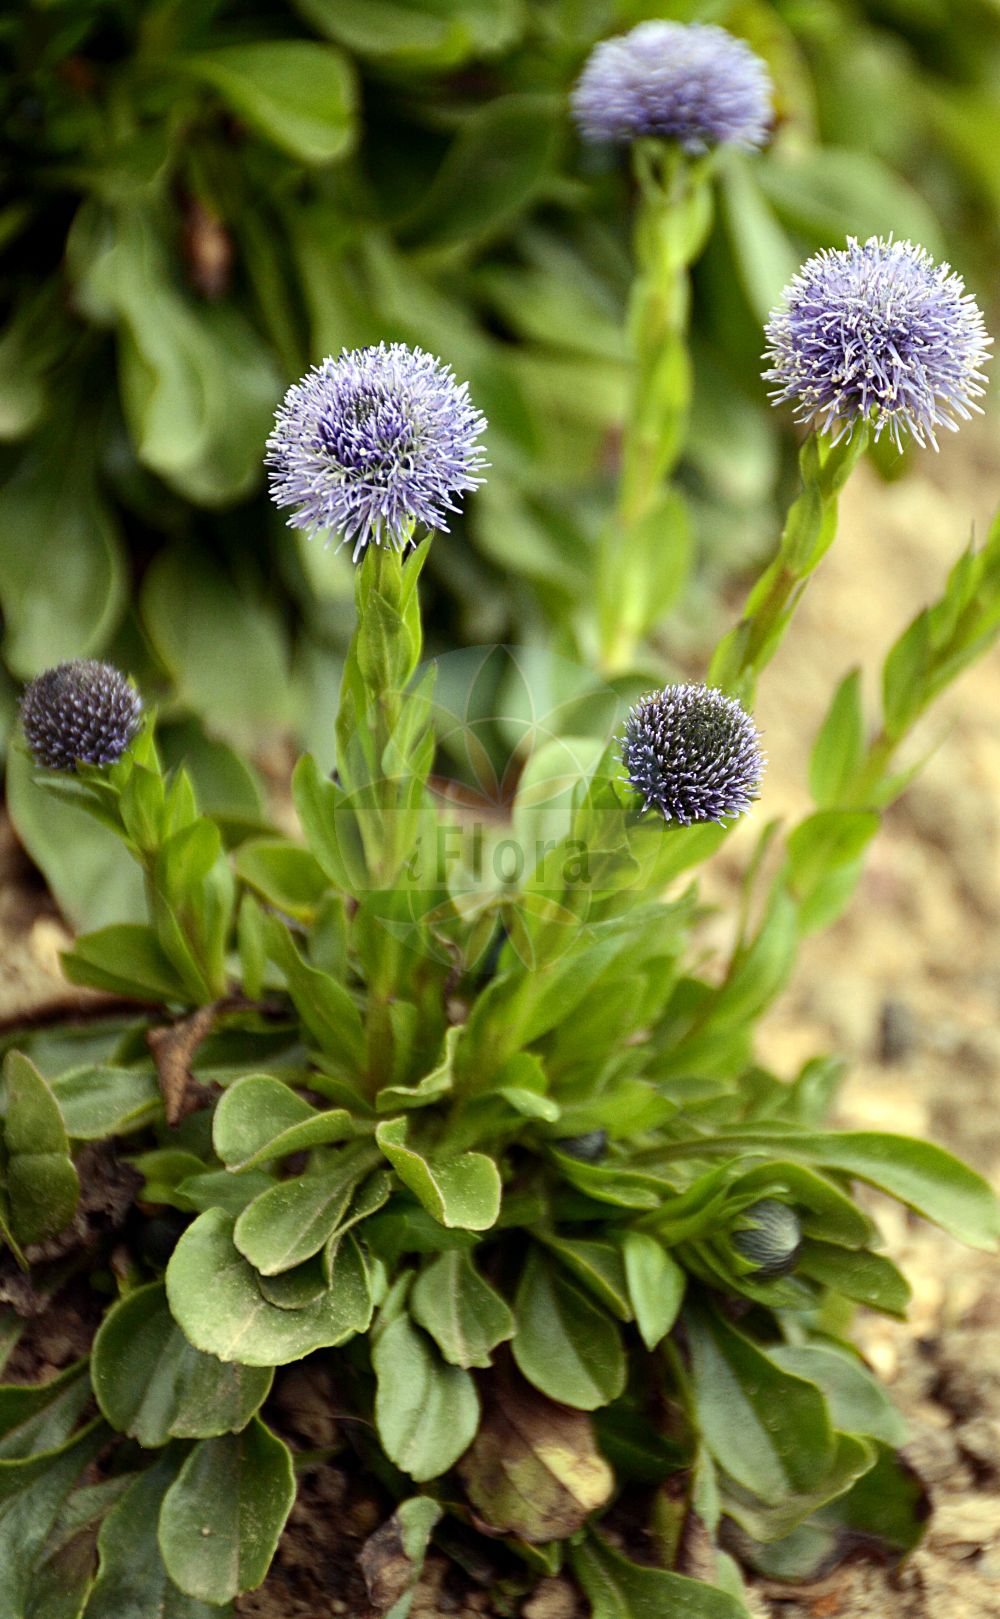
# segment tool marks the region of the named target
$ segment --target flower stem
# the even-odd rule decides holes
[[[837,495],[866,447],[869,432],[863,424],[849,437],[832,444],[813,433],[806,440],[799,455],[803,489],[790,509],[776,557],[751,591],[739,622],[718,644],[709,669],[708,682],[733,692],[744,702],[751,701],[757,677],[778,649],[808,579],[836,537]]]
[[[639,201],[635,233],[636,276],[629,301],[627,328],[633,366],[631,394],[623,438],[619,489],[614,516],[602,534],[598,558],[598,609],[602,664],[608,674],[626,667],[650,621],[663,611],[682,584],[683,569],[663,567],[662,547],[678,544],[676,506],[665,506],[666,486],[683,448],[691,400],[691,370],[687,339],[690,307],[690,266],[702,249],[711,223],[712,203],[707,160],[693,161],[676,148],[643,141],[634,148]],[[666,592],[655,583],[664,577],[671,581]]]

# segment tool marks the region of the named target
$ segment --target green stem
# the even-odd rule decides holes
[[[420,552],[407,557],[388,546],[371,545],[361,563],[356,580],[357,624],[346,662],[338,729],[338,764],[345,790],[355,799],[366,857],[367,879],[373,894],[388,894],[394,889],[408,854],[404,799],[410,785],[391,764],[390,746],[403,718],[406,690],[420,657],[421,631],[415,590],[422,559]],[[366,1029],[366,1070],[372,1092],[392,1079],[395,1049],[391,1009],[398,987],[400,946],[389,925],[379,921],[374,908],[363,941],[368,990]]]
[[[775,654],[809,578],[833,542],[836,532],[838,494],[868,443],[868,429],[863,423],[853,434],[833,446],[815,433],[807,438],[800,453],[802,491],[791,507],[777,554],[751,592],[739,622],[721,641],[711,661],[708,678],[710,684],[736,691],[744,701],[751,701],[757,676]]]
[[[650,142],[637,144],[634,155],[640,197],[635,232],[636,275],[629,301],[627,328],[633,366],[631,392],[623,436],[621,472],[615,514],[599,541],[597,592],[602,664],[607,674],[627,666],[649,621],[650,551],[672,539],[648,531],[683,446],[691,400],[691,370],[687,339],[690,308],[690,266],[703,247],[711,221],[712,199],[705,160],[693,162],[676,147]]]

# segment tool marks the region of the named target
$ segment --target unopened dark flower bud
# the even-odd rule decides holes
[[[643,697],[629,712],[621,741],[623,762],[630,785],[644,797],[643,810],[657,809],[665,819],[687,826],[697,822],[720,822],[748,811],[758,791],[765,763],[754,722],[738,701],[715,688],[695,684],[672,685]]]
[[[740,1254],[754,1265],[755,1278],[764,1280],[778,1278],[791,1272],[796,1265],[802,1246],[801,1226],[795,1210],[787,1204],[774,1199],[763,1199],[744,1211],[731,1234],[733,1244]]]
[[[21,718],[26,739],[36,763],[51,770],[73,772],[79,763],[105,766],[120,759],[136,736],[143,722],[141,697],[125,676],[112,665],[94,660],[79,660],[59,665],[41,674],[26,687],[21,700]]]
[[[605,1156],[608,1140],[607,1132],[603,1128],[577,1135],[556,1139],[552,1144],[561,1152],[582,1162],[589,1163],[599,1162]]]

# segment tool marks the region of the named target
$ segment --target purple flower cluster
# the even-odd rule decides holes
[[[752,719],[738,702],[718,689],[696,684],[681,684],[646,695],[630,709],[621,741],[623,762],[629,783],[644,799],[643,809],[657,808],[665,819],[687,826],[697,822],[720,822],[748,811],[757,793],[765,765],[758,733]]]
[[[870,421],[876,438],[886,429],[899,448],[904,432],[938,447],[934,431],[941,426],[953,430],[974,411],[985,380],[982,370],[990,343],[979,308],[949,264],[936,265],[924,249],[909,242],[872,237],[863,244],[850,237],[846,249],[822,251],[808,260],[783,293],[782,301],[766,324],[765,380],[773,383],[773,403],[793,402],[797,419],[840,440],[860,421]]]
[[[107,765],[120,759],[142,727],[142,703],[139,694],[124,675],[112,665],[94,660],[77,660],[50,669],[29,683],[21,698],[21,716],[25,737],[37,764],[54,771],[73,772],[78,763]]]
[[[716,26],[653,20],[639,24],[627,34],[598,44],[589,57],[572,97],[574,115],[584,139],[597,142],[627,142],[646,136],[676,141],[689,154],[696,155],[724,142],[749,150],[765,144],[772,117],[772,84],[765,64],[744,41]]]
[[[455,497],[480,485],[485,452],[477,442],[487,423],[470,402],[466,384],[458,385],[451,370],[426,352],[399,344],[380,344],[325,359],[287,392],[266,447],[272,498],[279,507],[292,507],[289,525],[309,531],[328,530],[352,545],[355,562],[371,542],[398,549],[410,542],[415,524],[427,529],[447,529],[445,513],[458,510]]]

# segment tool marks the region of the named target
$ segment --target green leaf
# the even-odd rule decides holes
[[[61,954],[63,969],[70,982],[114,994],[163,1001],[185,1001],[188,997],[183,982],[162,949],[154,929],[146,924],[117,924],[78,937],[73,948]]]
[[[617,1206],[642,1210],[652,1210],[659,1206],[664,1189],[663,1182],[644,1172],[616,1166],[586,1163],[558,1150],[554,1143],[549,1149],[553,1161],[565,1181],[589,1197]]]
[[[471,56],[490,56],[514,42],[524,29],[526,19],[522,0],[447,0],[446,4],[409,0],[341,0],[335,8],[320,0],[296,0],[296,10],[320,33],[340,41],[355,54],[388,59],[411,71],[454,67]]]
[[[172,1451],[136,1478],[105,1518],[98,1538],[99,1572],[85,1608],[86,1619],[150,1619],[155,1613],[156,1619],[230,1619],[232,1606],[207,1605],[181,1592],[168,1576],[158,1544],[158,1525],[164,1495],[176,1476],[178,1462]]]
[[[204,1171],[204,1161],[196,1155],[184,1149],[172,1148],[155,1148],[127,1160],[145,1180],[137,1195],[140,1202],[165,1203],[187,1211],[190,1206],[187,1201],[178,1197],[178,1187],[187,1179],[199,1176]]]
[[[43,1550],[61,1507],[79,1477],[105,1446],[109,1431],[99,1419],[56,1448],[21,1459],[0,1459],[0,1568],[5,1576],[0,1590],[0,1619],[24,1619],[28,1591],[43,1555]]]
[[[157,1117],[162,1105],[159,1087],[154,1072],[135,1069],[86,1065],[67,1071],[51,1081],[51,1088],[57,1102],[69,1137],[75,1140],[99,1140],[140,1129]]]
[[[237,920],[237,941],[244,994],[250,999],[259,999],[263,992],[268,965],[263,911],[253,895],[244,893],[240,902]]]
[[[259,1272],[271,1276],[295,1267],[319,1251],[340,1224],[354,1190],[376,1161],[375,1151],[359,1144],[357,1149],[348,1148],[338,1155],[330,1168],[278,1183],[262,1192],[238,1217],[233,1236],[237,1248]]]
[[[264,737],[282,732],[290,719],[287,654],[284,636],[275,613],[261,601],[248,599],[209,558],[174,546],[160,552],[144,576],[141,598],[142,621],[183,702],[201,716],[208,732],[248,751],[259,749]]]
[[[107,1313],[94,1341],[92,1360],[93,1388],[102,1413],[115,1429],[136,1439],[145,1449],[163,1446],[172,1438],[204,1438],[241,1430],[266,1397],[273,1377],[270,1369],[241,1366],[194,1349],[170,1315],[163,1283],[153,1282],[125,1296]]]
[[[141,921],[147,915],[142,873],[134,862],[126,858],[119,836],[72,804],[52,796],[39,785],[36,770],[26,751],[14,746],[8,752],[6,764],[6,796],[8,812],[20,841],[43,875],[65,918],[77,932],[127,920]]]
[[[253,1168],[296,1152],[343,1140],[354,1133],[355,1125],[349,1113],[341,1108],[319,1112],[285,1082],[265,1074],[248,1074],[238,1080],[224,1092],[215,1111],[212,1131],[214,1149],[227,1168],[238,1172]]]
[[[197,301],[181,292],[174,271],[175,246],[163,230],[170,217],[150,205],[151,186],[112,209],[94,199],[84,203],[73,226],[78,241],[90,233],[92,246],[74,255],[74,302],[79,311],[103,324],[117,322],[120,395],[127,426],[140,462],[188,499],[213,508],[244,498],[262,478],[260,447],[282,387],[272,355],[249,320],[232,300]],[[195,583],[209,566],[197,552],[190,553],[190,607],[197,618],[200,592]],[[179,555],[170,547],[155,560],[146,579],[158,576],[166,559]],[[259,650],[249,642],[244,647],[245,664],[253,666]],[[225,639],[231,629],[222,615],[217,627]],[[234,374],[240,377],[239,389],[230,384]]]
[[[806,1240],[803,1245],[796,1268],[799,1273],[839,1292],[848,1298],[895,1316],[905,1317],[911,1298],[911,1290],[905,1278],[887,1257],[866,1250],[856,1251],[845,1250],[821,1241]]]
[[[479,1274],[466,1252],[455,1249],[439,1256],[420,1274],[410,1293],[409,1308],[413,1319],[429,1333],[448,1362],[465,1368],[488,1367],[491,1363],[491,1351],[500,1343],[511,1338],[515,1329],[514,1317],[504,1300]]]
[[[633,1563],[592,1532],[570,1551],[571,1566],[591,1605],[592,1619],[675,1619],[745,1619],[747,1609],[735,1597],[701,1581],[670,1572]]]
[[[352,880],[353,862],[359,852],[353,840],[345,847],[348,831],[354,832],[353,813],[343,789],[323,772],[312,755],[307,753],[299,759],[292,776],[293,798],[310,850],[330,882],[346,892],[352,892],[354,887]],[[360,878],[364,870],[363,864],[355,874]]]
[[[466,1152],[451,1158],[427,1159],[406,1144],[407,1124],[405,1118],[382,1121],[376,1128],[376,1141],[402,1182],[413,1192],[430,1214],[444,1226],[476,1231],[489,1229],[495,1222],[500,1211],[501,1185],[498,1169],[492,1159],[478,1152]]]
[[[260,1276],[258,1282],[262,1295],[271,1303],[285,1310],[298,1310],[317,1301],[326,1291],[329,1285],[324,1253],[315,1255],[294,1268],[273,1276]]]
[[[414,1326],[404,1312],[381,1328],[371,1354],[377,1380],[375,1415],[380,1440],[389,1458],[418,1483],[435,1478],[451,1467],[472,1441],[479,1421],[479,1403],[473,1379],[467,1371],[444,1362],[428,1338]]]
[[[317,1348],[334,1346],[367,1329],[372,1313],[370,1280],[363,1256],[350,1234],[338,1246],[330,1289],[313,1303],[299,1310],[285,1310],[269,1302],[260,1291],[257,1274],[233,1245],[233,1218],[217,1207],[204,1212],[181,1237],[165,1273],[170,1311],[191,1343],[209,1355],[251,1366],[276,1366],[300,1359]]]
[[[894,1448],[905,1444],[908,1436],[907,1425],[875,1378],[849,1350],[821,1343],[808,1343],[801,1345],[777,1345],[769,1351],[771,1360],[785,1371],[815,1383],[823,1392],[834,1425],[842,1431],[864,1433]]]
[[[761,189],[756,168],[740,153],[730,150],[725,155],[722,176],[722,213],[730,240],[737,275],[748,304],[758,321],[763,322],[775,306],[782,291],[798,268],[800,256]]]
[[[861,689],[861,670],[853,669],[841,682],[833,699],[812,751],[809,770],[809,785],[813,798],[820,809],[835,809],[848,791],[864,755],[865,731]]]
[[[96,1486],[86,1486],[69,1497],[57,1519],[32,1579],[24,1611],[25,1619],[80,1619],[94,1580],[97,1537],[101,1514],[113,1503],[126,1479]],[[92,1515],[82,1520],[81,1498],[92,1500],[95,1494],[103,1497],[103,1505]]]
[[[308,923],[313,920],[318,906],[329,890],[329,882],[315,858],[309,851],[281,838],[260,838],[243,843],[234,854],[234,864],[237,875],[283,913]]]
[[[374,1103],[378,1112],[397,1112],[401,1109],[417,1108],[433,1104],[451,1091],[454,1083],[453,1068],[455,1046],[460,1033],[460,1029],[456,1026],[449,1030],[446,1037],[445,1052],[441,1062],[414,1085],[389,1085],[380,1087]]]
[[[685,1310],[698,1423],[707,1448],[729,1477],[762,1502],[792,1516],[779,1532],[785,1532],[794,1523],[797,1503],[802,1503],[797,1515],[801,1519],[823,1498],[824,1483],[830,1483],[827,1498],[846,1489],[852,1478],[843,1476],[842,1446],[834,1431],[825,1401],[816,1385],[786,1372],[759,1347],[717,1315],[688,1306]],[[854,1469],[854,1477],[872,1460],[862,1452]]]
[[[203,1602],[222,1603],[263,1583],[297,1492],[290,1450],[255,1416],[243,1432],[199,1441],[191,1452],[163,1500],[159,1525],[160,1550],[168,1573],[180,1589]]]
[[[886,1192],[970,1246],[993,1251],[1000,1236],[1000,1206],[988,1182],[939,1146],[898,1135],[880,1132],[787,1133],[761,1127],[740,1136],[770,1145],[779,1140],[783,1157],[801,1157],[860,1180]]]
[[[800,904],[799,926],[804,930],[827,925],[832,918],[826,901],[831,881],[844,872],[860,874],[861,855],[880,827],[880,818],[875,812],[833,810],[821,810],[809,816],[793,829],[787,840],[787,882]],[[836,897],[838,911],[842,899],[838,890]]]
[[[183,769],[191,780],[200,810],[220,823],[225,831],[234,826],[241,831],[266,824],[266,816],[261,783],[257,774],[244,758],[224,742],[207,736],[201,724],[193,717],[167,725],[158,724],[156,740],[166,769],[176,771]]]
[[[553,167],[560,136],[561,110],[556,99],[541,94],[517,94],[495,97],[467,118],[412,217],[406,221],[407,235],[425,246],[443,247],[477,237],[505,225],[531,202]]]
[[[572,1238],[545,1233],[538,1237],[586,1289],[618,1319],[624,1322],[632,1321],[633,1316],[622,1251],[616,1243],[607,1240]]]
[[[297,159],[309,164],[323,165],[345,155],[353,142],[356,91],[350,61],[334,47],[312,41],[274,39],[228,46],[182,59],[184,68],[193,75],[212,85],[254,130]]]
[[[617,537],[610,586],[616,621],[630,641],[638,640],[659,621],[681,594],[690,570],[694,544],[694,531],[686,502],[678,490],[668,489],[652,509]]]
[[[794,155],[773,153],[755,167],[756,177],[779,217],[794,233],[818,247],[840,242],[851,233],[863,241],[871,235],[891,233],[923,243],[936,258],[944,251],[937,220],[918,192],[869,151],[814,144],[800,147]]]
[[[113,512],[100,493],[94,472],[93,449],[80,442],[80,430],[63,421],[56,432],[30,446],[0,494],[0,531],[5,535],[0,553],[0,601],[4,622],[4,658],[12,672],[27,679],[60,662],[101,653],[121,614],[126,594],[121,541]]]
[[[287,928],[273,916],[264,920],[269,954],[286,977],[289,993],[309,1034],[320,1048],[343,1065],[353,1079],[363,1068],[364,1052],[364,1036],[360,1013],[346,988],[330,975],[311,966],[302,959]]]
[[[69,1152],[69,1144],[59,1107],[48,1085],[26,1056],[11,1050],[3,1063],[2,1133],[4,1157],[3,1190],[7,1221],[16,1242],[23,1245],[41,1242],[60,1233],[73,1220],[79,1196],[79,1178]]]
[[[882,680],[885,729],[890,737],[901,738],[926,702],[928,679],[932,661],[931,621],[929,610],[924,610],[912,622],[894,643],[884,663]]]
[[[76,1363],[43,1385],[0,1385],[0,1459],[25,1459],[59,1447],[68,1440],[89,1400],[89,1388],[83,1363]]]
[[[548,1262],[538,1247],[532,1247],[519,1284],[515,1305],[517,1328],[512,1345],[515,1362],[528,1381],[549,1397],[577,1409],[591,1410],[606,1404],[622,1392],[625,1383],[626,1363],[619,1330],[613,1321],[566,1277],[560,1268]]]
[[[631,1302],[639,1332],[648,1350],[653,1350],[673,1327],[683,1299],[686,1282],[686,1274],[657,1239],[650,1234],[638,1231],[627,1231],[623,1240],[623,1257]]]
[[[255,1198],[274,1184],[273,1177],[259,1170],[250,1170],[238,1177],[227,1171],[207,1171],[193,1172],[178,1180],[172,1201],[177,1208],[200,1212],[219,1207],[236,1219]]]

